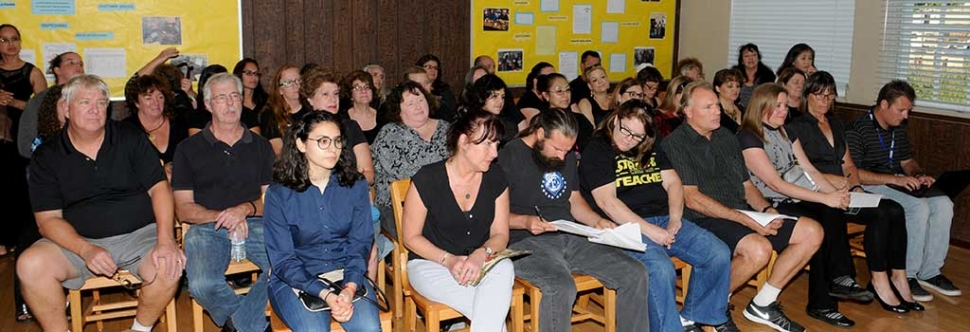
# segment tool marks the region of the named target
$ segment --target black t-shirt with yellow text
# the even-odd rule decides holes
[[[603,136],[596,136],[590,140],[582,154],[579,170],[580,185],[582,194],[587,201],[597,212],[606,217],[605,213],[598,207],[592,195],[592,190],[614,182],[617,197],[633,212],[644,218],[669,214],[667,194],[662,185],[661,170],[673,169],[660,147],[659,138],[653,145],[650,161],[645,167],[641,167],[639,161],[635,159],[635,155],[619,153],[617,149]]]

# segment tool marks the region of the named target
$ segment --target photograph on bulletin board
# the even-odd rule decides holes
[[[14,22],[23,37],[21,58],[40,68],[47,68],[49,60],[65,52],[76,52],[82,57],[86,73],[99,76],[108,84],[113,100],[124,99],[124,85],[132,75],[168,48],[176,48],[182,56],[168,61],[180,68],[187,77],[194,78],[207,63],[234,64],[242,57],[242,42],[239,0],[191,1],[187,0],[120,2],[110,2],[95,0],[75,0],[71,1],[24,1],[2,2],[9,5],[0,6],[0,16],[17,18]],[[48,73],[47,81],[52,84],[56,78]]]
[[[635,0],[584,1],[568,0],[520,1],[473,0],[470,14],[471,58],[485,55],[496,59],[498,75],[511,87],[522,87],[531,68],[537,64],[544,62],[554,65],[557,71],[571,80],[580,75],[584,69],[579,55],[591,50],[600,55],[601,65],[608,69],[610,82],[618,82],[627,77],[636,77],[636,69],[647,63],[659,69],[668,78],[675,59],[674,41],[679,1]]]

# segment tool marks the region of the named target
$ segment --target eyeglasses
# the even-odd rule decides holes
[[[832,99],[836,98],[836,94],[828,94],[814,93],[812,94],[818,98],[827,99]]]
[[[307,138],[308,141],[316,141],[318,146],[321,150],[325,150],[333,146],[338,149],[341,149],[344,145],[344,141],[342,137],[332,138],[325,136],[315,139],[311,138]]]
[[[436,65],[424,65],[423,68],[425,68],[427,70],[436,70],[436,71],[440,68]]]
[[[644,134],[635,134],[629,129],[623,126],[621,121],[619,120],[618,119],[620,133],[639,142],[643,141],[646,137],[646,135]]]
[[[261,77],[261,73],[257,71],[245,70],[243,70],[243,74],[247,76],[250,76]]]
[[[219,104],[223,104],[227,103],[230,99],[235,102],[241,101],[243,95],[237,92],[234,92],[229,94],[222,94],[214,96],[209,99],[214,103]]]
[[[358,85],[354,85],[352,89],[355,91],[361,92],[369,90],[370,88],[368,85],[364,84],[360,84]]]
[[[647,84],[643,85],[645,91],[657,91],[659,88],[659,84],[655,84]]]
[[[4,38],[0,37],[0,44],[14,43],[18,43],[22,40],[20,39],[22,38],[18,37]]]
[[[639,99],[644,97],[645,95],[645,94],[640,92],[634,91],[630,91],[625,92],[626,95],[627,93],[630,97]]]
[[[281,87],[286,88],[296,87],[300,87],[302,84],[300,80],[284,80],[279,83],[280,88]]]

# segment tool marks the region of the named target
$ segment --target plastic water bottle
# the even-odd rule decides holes
[[[246,259],[246,254],[245,239],[240,235],[238,231],[234,230],[230,235],[231,245],[231,259],[236,262],[242,261]]]

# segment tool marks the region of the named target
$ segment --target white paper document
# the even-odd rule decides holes
[[[619,22],[601,22],[601,42],[606,43],[616,43],[618,40]]]
[[[579,66],[578,61],[578,56],[577,52],[559,52],[559,60],[557,68],[558,68],[559,72],[566,76],[570,80],[575,79],[578,75]]]
[[[590,242],[643,252],[647,246],[642,241],[638,224],[633,222],[622,225],[612,229],[601,230],[578,223],[565,220],[558,220],[550,222],[560,231],[587,237]]]
[[[625,0],[607,0],[607,14],[623,14],[625,11]]]
[[[789,219],[795,220],[799,219],[796,217],[780,214],[773,214],[742,210],[736,210],[748,216],[757,222],[762,226],[764,226],[776,219]]]
[[[592,26],[592,5],[574,5],[573,10],[573,34],[590,34]]]
[[[883,195],[866,193],[850,192],[850,199],[849,208],[873,208],[879,206],[879,201],[882,199]]]
[[[626,66],[627,58],[625,53],[610,53],[610,60],[609,67],[611,73],[619,73],[626,72]]]
[[[126,64],[126,50],[123,48],[88,48],[84,50],[84,59],[86,63],[86,73],[100,76],[103,78],[123,78],[127,77]]]

